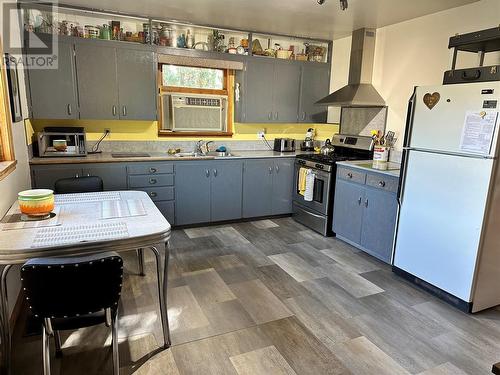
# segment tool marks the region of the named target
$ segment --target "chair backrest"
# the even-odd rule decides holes
[[[123,260],[116,252],[106,252],[87,256],[63,258],[34,258],[25,263],[21,269],[21,278],[24,291],[32,313],[41,318],[59,318],[72,317],[97,312],[107,308],[116,309],[120,297],[123,274]]]
[[[55,193],[58,194],[76,193],[95,192],[103,191],[103,182],[101,178],[96,176],[87,176],[83,177],[77,177],[60,179],[55,182]]]

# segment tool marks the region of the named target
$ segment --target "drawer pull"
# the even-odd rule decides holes
[[[157,169],[153,167],[150,167],[149,171],[151,172],[149,173],[156,173],[157,171]]]
[[[351,179],[353,178],[353,174],[349,172],[348,174],[347,172],[347,176]]]
[[[157,183],[157,179],[153,178],[150,178],[149,181],[150,184],[156,184]]]
[[[359,197],[358,200],[358,205],[361,205],[362,199],[362,197]]]
[[[269,174],[272,174],[273,168],[271,167],[269,167]]]
[[[205,173],[207,178],[210,176],[210,172],[209,169],[206,169]]]
[[[368,203],[369,203],[368,199],[366,199],[364,204],[366,208],[368,207]]]
[[[386,182],[384,181],[379,181],[379,186],[381,187],[385,187],[386,186]]]
[[[213,173],[214,177],[217,177],[217,173],[218,173],[216,168],[215,170],[214,168]]]
[[[151,198],[157,197],[157,193],[153,191],[149,193],[150,197],[153,197]]]

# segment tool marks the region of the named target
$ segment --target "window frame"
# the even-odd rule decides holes
[[[164,137],[198,137],[202,136],[209,137],[232,137],[233,133],[233,110],[234,106],[233,102],[234,96],[234,70],[222,68],[205,67],[175,64],[159,63],[157,72],[158,96],[158,107],[159,111],[158,122],[158,135]],[[225,132],[215,131],[175,131],[162,129],[162,114],[163,112],[161,96],[166,93],[173,93],[171,92],[189,93],[194,94],[225,95],[228,97],[227,104],[227,124]],[[195,88],[168,86],[163,86],[162,65],[172,65],[187,66],[195,68],[201,68],[218,69],[223,70],[224,74],[223,79],[223,89],[211,89]]]
[[[13,142],[10,100],[9,96],[6,66],[3,51],[2,41],[0,39],[0,49],[1,59],[0,70],[1,68],[0,76],[0,95],[3,95],[0,99],[0,181],[15,169],[17,162],[15,156]]]

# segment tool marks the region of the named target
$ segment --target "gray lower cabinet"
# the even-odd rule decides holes
[[[115,49],[101,45],[85,44],[75,44],[80,112],[80,119],[97,119],[102,120],[119,119],[119,111],[118,88],[116,57]]]
[[[175,203],[176,225],[183,225],[206,222],[210,222],[210,210],[211,206],[210,199],[210,175],[211,173],[210,164],[206,162],[202,163],[181,162],[176,164],[175,185]]]
[[[363,209],[362,204],[364,196],[365,190],[364,186],[355,184],[341,180],[337,180],[335,188],[334,210],[333,225],[333,231],[338,235],[355,243],[360,243],[361,233],[361,229],[363,218]]]
[[[290,159],[272,159],[274,162],[273,181],[272,188],[272,214],[275,215],[287,214],[292,212],[292,200],[294,184],[293,182],[294,168],[294,159]]]
[[[244,162],[243,187],[243,217],[246,218],[262,216],[267,216],[272,214],[272,200],[273,182],[272,177],[273,167],[273,163],[271,159],[260,159],[258,160],[249,160]]]
[[[294,159],[260,159],[245,161],[243,177],[243,217],[247,218],[273,215],[288,214],[292,212],[293,177]]]
[[[328,107],[315,105],[316,102],[329,94],[330,80],[330,64],[312,63],[302,65],[301,70],[301,86],[300,95],[299,118],[299,122],[306,123],[325,123],[327,120]]]
[[[63,164],[59,165],[42,165],[32,166],[31,168],[32,186],[35,188],[39,188],[54,189],[55,183],[58,179],[68,178],[79,177],[83,175],[82,169],[81,165],[75,164]]]
[[[333,224],[332,228],[338,237],[376,257],[388,263],[391,261],[397,212],[397,199],[396,195],[398,183],[398,178],[377,173],[362,172],[358,169],[351,169],[340,166],[337,171],[337,176],[335,192]]]
[[[90,165],[84,165],[82,171],[82,176],[96,176],[100,177],[103,181],[103,186],[105,191],[123,190],[127,190],[127,183],[126,166],[123,164],[94,164]]]
[[[31,110],[30,118],[37,119],[77,119],[79,114],[78,109],[75,67],[73,43],[58,42],[58,64],[57,69],[27,69],[29,80],[30,108]]]
[[[175,185],[176,225],[184,225],[237,219],[241,218],[242,186],[242,162],[238,160],[226,161],[187,162],[180,162],[176,164]]]

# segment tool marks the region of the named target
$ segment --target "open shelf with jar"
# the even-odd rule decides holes
[[[145,34],[144,29],[149,28],[150,23],[149,19],[145,18],[100,12],[91,10],[86,10],[70,8],[45,4],[27,3],[22,3],[21,7],[23,16],[23,22],[25,31],[46,34],[53,34],[93,39],[98,39],[142,43],[149,43]]]
[[[219,53],[224,53],[234,55],[234,59],[244,55],[312,62],[329,63],[331,54],[331,42],[298,37],[204,26],[167,20],[162,20],[79,7],[73,7],[69,5],[59,6],[43,3],[21,3],[25,31],[85,38],[131,42],[158,46],[158,53],[171,53],[201,57],[205,52],[207,57],[212,57]]]

